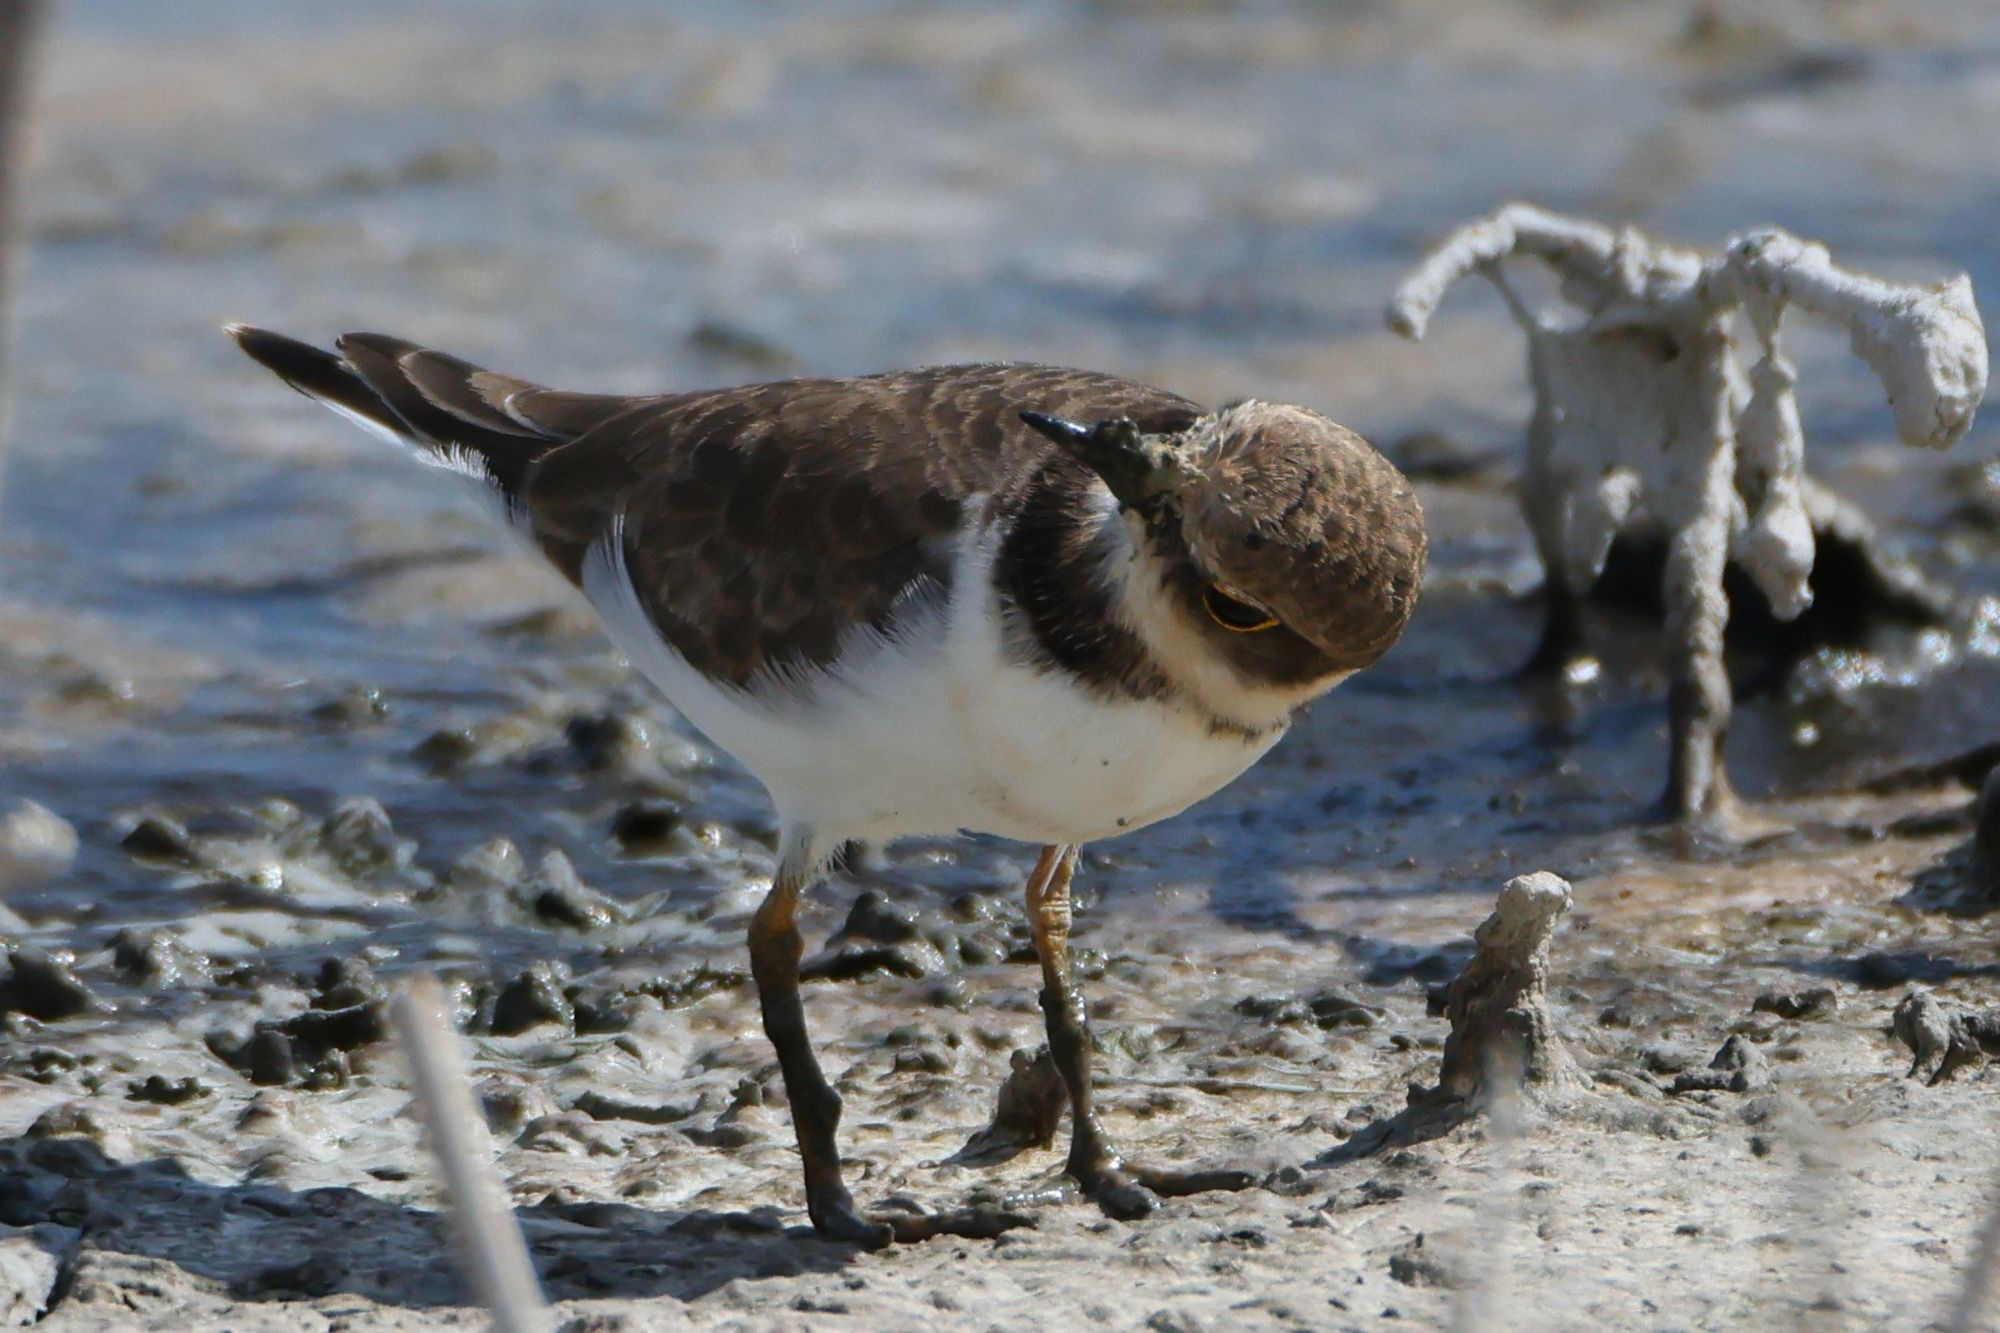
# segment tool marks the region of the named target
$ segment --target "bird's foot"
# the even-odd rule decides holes
[[[811,1201],[808,1208],[814,1227],[823,1238],[877,1250],[894,1243],[912,1243],[944,1235],[975,1239],[991,1239],[1008,1230],[1034,1225],[1032,1217],[1001,1207],[979,1204],[936,1213],[923,1212],[912,1200],[890,1199],[882,1210],[864,1214],[857,1209],[844,1187]]]
[[[1798,830],[1795,824],[1760,809],[1724,786],[1700,804],[1679,799],[1671,792],[1652,803],[1641,815],[1639,823],[1649,829],[1648,837],[1680,855],[1689,857],[1748,849],[1778,841]]]
[[[1161,1199],[1210,1192],[1238,1192],[1256,1185],[1256,1177],[1249,1172],[1223,1169],[1182,1171],[1133,1165],[1114,1158],[1082,1168],[1073,1162],[1069,1169],[1087,1197],[1095,1201],[1106,1215],[1126,1222],[1147,1216],[1159,1207]]]

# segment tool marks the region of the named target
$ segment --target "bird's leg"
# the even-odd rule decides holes
[[[803,1162],[809,1215],[815,1227],[827,1237],[878,1247],[893,1239],[888,1227],[861,1218],[842,1179],[835,1139],[842,1101],[823,1075],[807,1034],[798,977],[803,944],[796,917],[797,901],[810,873],[789,859],[781,864],[771,889],[753,916],[749,934],[751,962],[765,1030],[777,1054]]]
[[[1027,911],[1043,974],[1041,997],[1051,1056],[1069,1092],[1072,1115],[1072,1142],[1065,1169],[1108,1215],[1124,1219],[1140,1217],[1158,1208],[1158,1196],[1247,1188],[1254,1180],[1248,1173],[1233,1171],[1175,1172],[1127,1165],[1112,1145],[1094,1108],[1091,1075],[1091,1040],[1086,1006],[1074,982],[1068,947],[1071,918],[1071,885],[1079,849],[1073,845],[1045,846],[1027,883]]]
[[[835,1139],[843,1102],[822,1073],[807,1032],[799,983],[803,944],[796,917],[798,898],[812,876],[811,858],[801,853],[784,855],[771,889],[752,918],[749,934],[751,962],[765,1030],[777,1054],[802,1158],[809,1216],[815,1228],[827,1238],[872,1247],[948,1234],[984,1238],[1028,1222],[1023,1217],[986,1208],[972,1208],[946,1214],[895,1213],[879,1216],[861,1215],[844,1183]]]

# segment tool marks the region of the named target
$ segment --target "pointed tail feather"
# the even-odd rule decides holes
[[[295,388],[377,434],[413,450],[419,461],[492,485],[511,507],[534,461],[561,440],[532,421],[506,411],[507,394],[536,390],[536,386],[489,373],[462,360],[384,335],[352,332],[337,339],[337,354],[263,329],[233,323],[226,328],[247,354]]]
[[[238,322],[225,325],[225,330],[251,358],[268,369],[301,394],[321,402],[379,434],[385,434],[405,443],[416,443],[413,429],[344,361],[333,353],[274,332]]]

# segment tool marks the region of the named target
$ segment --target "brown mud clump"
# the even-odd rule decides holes
[[[1571,885],[1553,872],[1541,871],[1511,879],[1501,889],[1494,911],[1474,932],[1475,954],[1443,992],[1443,1012],[1450,1022],[1437,1086],[1426,1088],[1412,1085],[1406,1110],[1374,1123],[1319,1161],[1326,1165],[1441,1136],[1499,1101],[1521,1095],[1545,1109],[1565,1108],[1587,1090],[1587,1079],[1561,1037],[1548,1004],[1549,953],[1556,925],[1572,906]]]
[[[1451,1023],[1438,1086],[1425,1095],[1431,1104],[1460,1103],[1477,1110],[1517,1086],[1540,1100],[1560,1100],[1584,1088],[1584,1077],[1557,1030],[1547,1002],[1549,951],[1556,924],[1572,905],[1571,885],[1548,871],[1513,878],[1501,890],[1495,910],[1475,931],[1476,954],[1445,992],[1445,1012]]]
[[[1895,1037],[1911,1049],[1913,1057],[1908,1076],[1933,1086],[1948,1080],[1960,1069],[1982,1063],[1991,1055],[2000,1054],[2000,1009],[1968,1010],[1947,1003],[1925,991],[1913,990],[1899,1003],[1893,1015],[1891,1029]]]
[[[992,1122],[972,1136],[958,1156],[958,1161],[1003,1161],[1026,1150],[1051,1146],[1068,1107],[1068,1092],[1049,1049],[1045,1044],[1032,1053],[1023,1048],[1014,1051],[1010,1061],[1011,1071],[1000,1087]]]

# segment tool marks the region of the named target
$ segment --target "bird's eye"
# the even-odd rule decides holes
[[[1214,584],[1207,584],[1202,589],[1202,602],[1209,616],[1219,625],[1233,632],[1246,633],[1271,629],[1279,624],[1278,618],[1261,606],[1223,591]]]

